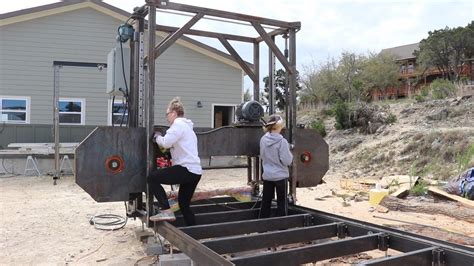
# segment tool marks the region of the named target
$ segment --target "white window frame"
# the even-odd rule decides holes
[[[31,107],[30,102],[31,104],[31,97],[27,96],[12,96],[0,95],[0,105],[3,100],[25,100],[26,102],[26,109],[25,111],[7,110],[5,111],[12,112],[18,112],[18,113],[22,112],[26,112],[25,121],[11,120],[4,121],[0,121],[0,122],[4,123],[3,122],[11,124],[30,124],[30,119]],[[2,107],[1,109],[0,107],[0,111],[3,111]]]
[[[223,104],[219,103],[212,103],[211,106],[211,122],[210,127],[213,128],[214,128],[215,117],[214,108],[215,106],[232,107],[232,119],[231,123],[234,123],[236,120],[236,116],[235,118],[236,112],[236,106],[239,104],[231,104],[227,103]]]
[[[108,126],[112,126],[112,116],[113,116],[112,109],[112,99],[108,99],[107,120],[107,124]],[[123,102],[123,98],[117,98],[117,96],[114,100],[115,103],[121,103]],[[127,119],[129,115],[129,113],[128,109],[126,113]],[[120,126],[120,124],[114,124],[113,126]],[[126,126],[125,124],[121,126]]]
[[[58,123],[61,125],[85,125],[85,114],[86,102],[84,98],[59,98],[59,102],[62,102],[64,101],[69,102],[80,102],[81,104],[81,112],[59,112],[59,114],[63,113],[70,114],[80,114],[81,116],[81,122],[79,123]],[[59,105],[59,103],[58,102],[58,107]]]

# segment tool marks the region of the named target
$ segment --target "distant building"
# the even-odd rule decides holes
[[[406,45],[383,49],[380,53],[387,53],[395,56],[398,64],[399,64],[399,78],[401,85],[397,88],[389,88],[386,93],[388,97],[393,98],[408,97],[417,92],[422,86],[430,83],[437,78],[442,78],[441,72],[435,68],[423,69],[417,64],[416,57],[414,54],[415,50],[419,50],[419,43],[415,43]],[[474,75],[471,69],[470,71],[466,65],[462,72],[466,75],[471,76],[472,80]],[[383,96],[380,91],[375,91],[371,94],[373,99],[379,99]]]

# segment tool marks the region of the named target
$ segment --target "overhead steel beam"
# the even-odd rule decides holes
[[[210,249],[204,246],[194,239],[181,231],[167,222],[161,222],[155,224],[155,228],[157,232],[165,238],[171,243],[182,251],[187,255],[195,262],[199,265],[233,265],[232,263]]]
[[[279,251],[263,254],[238,257],[230,260],[237,265],[279,265],[283,266],[304,264],[341,256],[348,255],[370,250],[377,249],[378,243],[378,233],[349,239],[334,241],[322,244],[308,245],[303,247]]]
[[[337,235],[337,223],[331,223],[331,224],[289,229],[281,231],[269,232],[257,234],[236,236],[214,239],[201,242],[204,243],[203,244],[217,253],[222,254],[239,252],[279,246],[282,245],[302,242],[306,242],[319,239],[323,239],[333,237]]]
[[[311,215],[303,214],[301,215],[297,215],[281,217],[276,217],[264,219],[255,219],[244,221],[239,221],[206,225],[199,225],[180,228],[183,232],[196,239],[200,239],[218,237],[223,237],[232,235],[245,234],[278,230],[297,227],[301,227],[311,225]]]
[[[289,31],[287,30],[289,29],[281,28],[280,29],[276,29],[267,33],[270,37],[272,37],[278,35],[283,34]],[[262,37],[260,36],[256,38],[255,39],[257,43],[264,41]]]
[[[170,34],[165,40],[156,47],[155,48],[155,59],[161,55],[163,53],[187,31],[201,19],[204,15],[205,14],[199,13],[198,13],[190,20],[183,26],[175,32]]]
[[[168,1],[158,0],[154,0],[158,8],[163,9],[175,10],[180,11],[192,13],[202,13],[206,15],[223,18],[242,21],[252,22],[279,27],[292,28],[298,29],[302,26],[300,22],[288,22],[260,17],[237,13],[195,6],[182,4],[174,3]]]
[[[183,34],[205,37],[219,38],[221,36],[228,40],[238,41],[243,42],[254,43],[256,42],[256,38],[237,35],[229,34],[218,33],[214,32],[190,29],[186,31]],[[174,27],[162,25],[157,25],[156,28],[157,31],[171,32],[175,32],[179,29],[178,27]]]
[[[290,64],[283,54],[272,39],[259,23],[255,22],[252,22],[252,24],[256,30],[258,32],[265,42],[273,52],[280,62],[285,68],[288,73],[290,74],[295,72],[295,70]]]
[[[365,262],[359,265],[383,266],[392,266],[407,265],[428,266],[432,266],[433,256],[433,251],[437,247],[430,247],[423,249],[414,251],[394,256],[386,257],[373,260]]]
[[[237,52],[227,40],[221,36],[218,39],[227,50],[234,58],[240,66],[245,72],[252,80],[254,82],[258,82],[257,78],[254,72],[246,63],[240,56]]]

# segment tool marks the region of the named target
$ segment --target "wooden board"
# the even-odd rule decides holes
[[[435,187],[429,187],[428,190],[429,191],[435,194],[437,194],[443,196],[461,203],[466,206],[474,208],[474,201],[461,197],[456,195],[450,194],[447,192],[439,188]]]

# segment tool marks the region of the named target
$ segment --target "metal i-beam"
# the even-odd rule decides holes
[[[265,42],[273,52],[280,62],[285,68],[288,73],[290,74],[295,73],[296,70],[292,67],[288,61],[272,39],[260,24],[255,22],[252,22],[252,24],[256,30],[258,32]]]
[[[188,29],[190,30],[185,31],[184,34],[205,37],[218,38],[221,36],[228,40],[238,41],[243,42],[254,43],[256,42],[256,38],[237,35],[229,34],[225,34],[221,33],[198,30]],[[175,27],[163,25],[157,25],[156,28],[157,31],[171,32],[175,32],[180,29],[177,27]]]
[[[250,209],[246,210],[238,210],[222,212],[218,212],[198,214],[195,215],[197,224],[210,224],[228,222],[246,220],[254,219],[258,218],[258,214],[261,209]],[[177,216],[176,222],[172,223],[176,226],[185,226],[184,220],[182,216]],[[273,212],[276,208],[272,208]]]
[[[154,57],[155,59],[161,55],[163,53],[187,31],[201,19],[204,15],[205,14],[199,13],[198,13],[190,20],[183,26],[175,32],[166,37],[165,40],[156,47],[155,48],[155,53]]]
[[[258,232],[262,232],[286,229],[311,225],[311,215],[303,214],[301,215],[297,215],[281,217],[277,217],[262,219],[255,219],[244,221],[239,221],[206,225],[199,225],[180,228],[183,232],[196,239],[212,238],[217,237],[223,237],[233,235],[246,234]]]
[[[199,265],[233,265],[233,264],[213,251],[199,243],[198,241],[187,235],[178,229],[167,222],[161,222],[155,224],[155,228],[157,233],[161,235],[187,255],[195,262]]]
[[[286,33],[288,30],[289,29],[281,28],[279,29],[278,29],[268,32],[267,34],[271,37],[282,34]],[[257,43],[264,41],[262,37],[260,36],[255,39]]]
[[[323,239],[333,237],[337,235],[337,223],[332,223],[332,224],[313,226],[300,228],[296,228],[279,231],[269,232],[258,234],[239,236],[235,236],[210,240],[202,242],[203,244],[217,253],[222,254],[239,252],[259,249],[263,248],[274,247],[282,245],[302,242],[306,242],[319,239]]]
[[[370,250],[377,249],[378,243],[378,234],[371,234],[350,239],[328,242],[329,243],[310,245],[293,249],[283,250],[265,254],[237,257],[231,260],[236,265],[281,265],[283,266],[304,264],[336,257],[353,254]]]
[[[394,256],[376,259],[362,263],[359,265],[388,266],[408,265],[427,266],[431,266],[433,259],[433,251],[437,247],[430,247],[423,249],[414,251]]]
[[[227,203],[212,203],[208,204],[192,205],[191,206],[192,211],[196,214],[201,213],[206,213],[223,211],[238,210],[256,208],[260,208],[260,202],[231,202]]]
[[[219,10],[189,5],[174,3],[167,1],[159,0],[155,0],[157,7],[161,9],[167,9],[181,11],[191,13],[202,13],[206,15],[217,17],[224,18],[241,21],[254,22],[278,27],[291,28],[301,28],[301,22],[288,22],[272,19],[265,18],[243,14],[230,12]]]
[[[218,39],[227,50],[234,58],[240,66],[251,79],[254,82],[258,82],[258,81],[254,72],[246,63],[240,56],[237,52],[227,40],[221,36]]]

